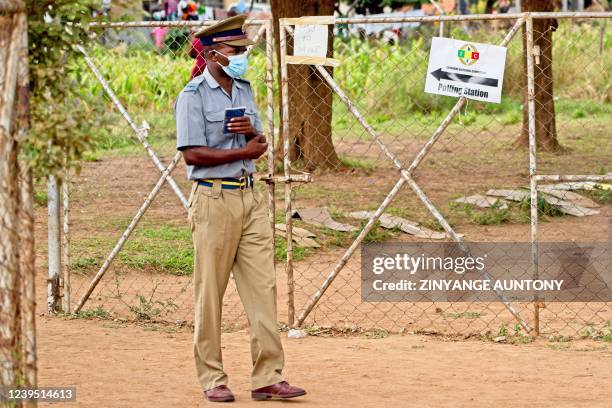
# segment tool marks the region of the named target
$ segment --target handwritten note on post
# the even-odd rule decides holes
[[[328,33],[328,25],[296,25],[294,31],[294,56],[305,56],[310,57],[314,56],[319,57],[326,57],[327,53]]]

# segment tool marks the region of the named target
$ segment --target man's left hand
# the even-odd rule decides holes
[[[233,133],[244,134],[248,138],[253,137],[257,135],[257,131],[252,125],[250,118],[247,116],[237,117],[231,118],[227,126],[229,130]]]

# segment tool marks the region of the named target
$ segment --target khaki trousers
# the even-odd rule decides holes
[[[282,381],[284,357],[277,326],[276,287],[273,240],[267,212],[267,206],[262,194],[251,188],[245,190],[235,189],[222,189],[219,180],[215,180],[213,187],[202,186],[194,183],[189,200],[189,219],[194,245],[194,268],[195,314],[194,353],[198,380],[205,391],[228,382],[228,378],[223,369],[221,347],[221,322],[223,298],[232,270],[238,292],[244,307],[250,327],[252,364],[252,389],[263,387]]]

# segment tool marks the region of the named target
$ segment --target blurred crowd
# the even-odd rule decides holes
[[[153,20],[173,21],[182,20],[200,21],[209,20],[219,20],[239,14],[258,14],[258,17],[270,17],[270,10],[268,5],[264,4],[248,2],[244,0],[239,0],[225,8],[209,6],[205,5],[204,2],[180,0],[161,0],[150,6],[150,13]],[[267,15],[261,15],[262,13]]]
[[[162,0],[149,5],[150,8],[149,13],[153,21],[195,21],[220,20],[240,14],[247,14],[251,17],[256,18],[267,18],[271,17],[269,5],[242,0],[238,0],[224,9],[205,5],[200,2],[192,1]],[[191,73],[191,78],[202,74],[206,66],[206,62],[203,55],[203,49],[199,40],[193,37],[193,29],[189,36],[188,40],[190,44],[189,56],[195,60]],[[154,43],[157,48],[162,51],[167,47],[166,40],[171,29],[167,26],[159,26],[153,28],[150,33]]]

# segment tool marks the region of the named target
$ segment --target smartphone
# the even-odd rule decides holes
[[[231,118],[244,116],[246,109],[246,107],[236,107],[232,108],[229,108],[225,109],[224,128],[223,127],[224,134],[227,134],[234,133],[228,129],[227,126],[228,125]]]

